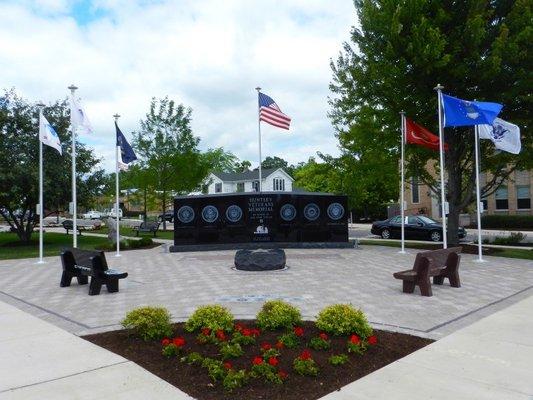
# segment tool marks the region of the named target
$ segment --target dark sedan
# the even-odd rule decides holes
[[[405,223],[404,227],[406,239],[423,240],[429,240],[437,242],[441,241],[443,229],[441,224],[426,216],[422,215],[415,215],[413,216],[405,216]],[[380,236],[384,239],[397,238],[401,238],[401,216],[396,216],[386,220],[374,222],[371,229],[372,234]],[[461,240],[466,237],[466,232],[464,228],[460,227],[458,230],[458,236]]]
[[[174,215],[173,211],[166,211],[165,214],[161,214],[158,216],[158,220],[159,222],[163,222],[164,218],[167,222],[173,222]]]

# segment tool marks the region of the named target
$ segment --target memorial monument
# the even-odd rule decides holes
[[[353,243],[348,241],[347,196],[318,193],[268,192],[253,193],[239,193],[193,196],[176,197],[174,201],[174,246],[170,247],[170,252],[218,249],[297,247],[354,247]]]

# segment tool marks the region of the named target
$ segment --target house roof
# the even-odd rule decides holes
[[[211,172],[216,176],[223,181],[242,181],[259,180],[259,173],[258,169],[254,169],[239,173],[237,172]],[[276,171],[281,168],[275,168],[273,169],[262,169],[262,177],[263,179],[267,177]]]

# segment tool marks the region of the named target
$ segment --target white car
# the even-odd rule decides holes
[[[112,218],[116,218],[116,213],[115,208],[111,208],[113,209],[110,209],[107,215],[107,216]],[[119,208],[119,219],[122,218],[123,218],[123,210]]]
[[[83,218],[86,219],[100,219],[102,218],[102,214],[99,211],[91,210],[84,214],[83,213]]]

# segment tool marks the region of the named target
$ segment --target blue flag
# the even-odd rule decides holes
[[[128,164],[132,162],[137,159],[137,158],[132,148],[119,128],[115,121],[116,131],[116,145],[120,147],[121,157],[121,162],[124,164]],[[120,160],[119,163],[120,165]]]
[[[491,125],[496,117],[497,117],[503,106],[498,103],[471,101],[464,100],[443,94],[442,95],[444,118],[444,127],[467,126],[486,124]]]

